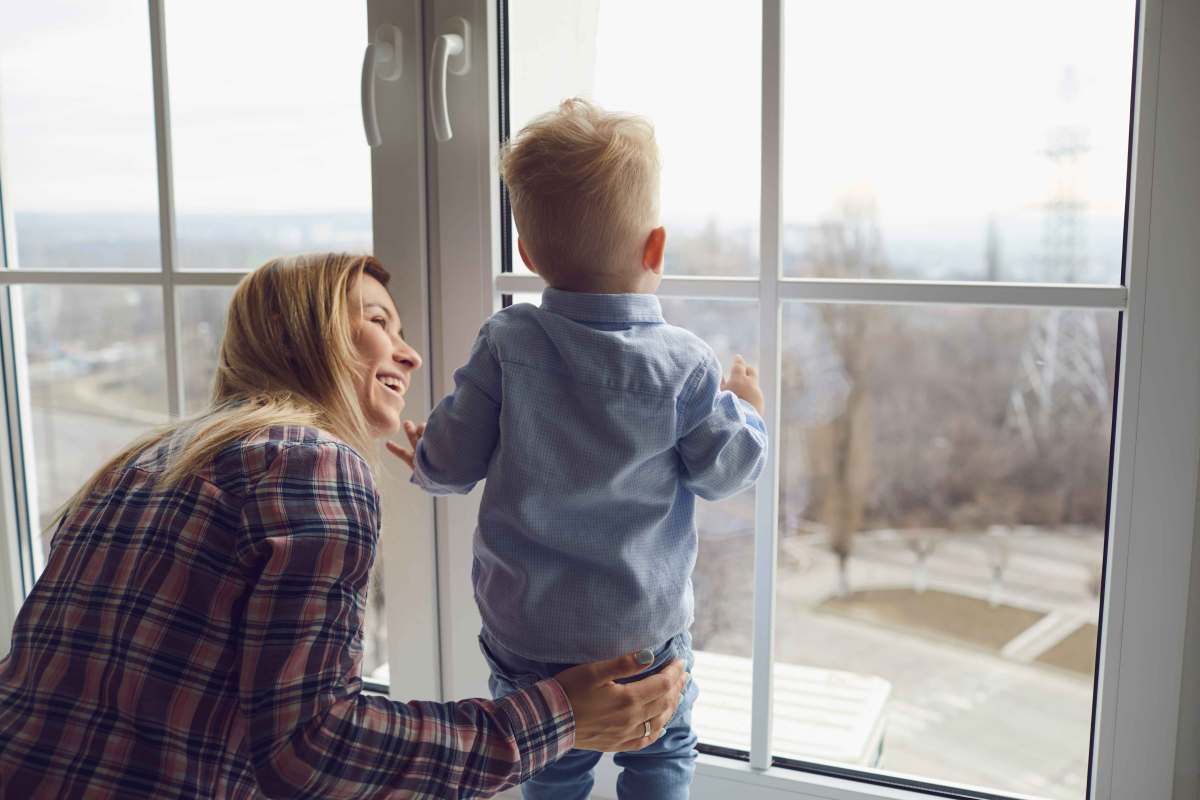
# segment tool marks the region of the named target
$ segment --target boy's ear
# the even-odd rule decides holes
[[[651,231],[646,240],[643,251],[643,268],[655,272],[661,272],[664,263],[665,241],[665,227],[659,226]]]
[[[538,271],[528,254],[523,244],[523,241],[518,237],[518,251],[522,260],[528,269],[533,273],[538,274]]]

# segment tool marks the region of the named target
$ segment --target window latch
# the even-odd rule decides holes
[[[376,112],[375,83],[376,78],[390,82],[399,79],[402,73],[402,33],[396,26],[384,24],[376,29],[373,39],[366,47],[362,68],[361,89],[361,102],[365,135],[369,145],[374,148],[382,143]]]
[[[433,45],[429,78],[430,108],[435,137],[440,142],[449,141],[453,135],[450,120],[446,86],[448,73],[460,76],[468,73],[470,68],[469,53],[469,26],[466,20],[459,16],[444,21],[444,32],[437,36]]]

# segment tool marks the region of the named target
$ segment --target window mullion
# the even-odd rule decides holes
[[[12,482],[13,516],[4,520],[6,526],[11,523],[18,539],[21,579],[21,596],[30,589],[44,566],[44,560],[37,511],[39,507],[36,460],[33,448],[32,408],[28,378],[23,293],[8,287],[0,295],[5,304],[0,309],[0,357],[4,371],[4,400],[7,417],[7,446],[0,456],[10,459],[9,477]]]
[[[753,644],[752,720],[750,766],[761,771],[771,767],[772,731],[775,590],[778,517],[780,402],[780,315],[779,280],[781,272],[782,180],[783,0],[764,0],[762,12],[762,108],[760,266],[759,296],[761,357],[761,386],[765,400],[765,420],[774,440],[768,452],[768,460],[756,491]]]
[[[15,289],[0,286],[0,399],[4,404],[4,414],[0,419],[0,533],[4,537],[0,544],[0,657],[8,652],[10,630],[25,593],[35,579],[27,480],[28,471],[22,437],[24,432],[18,400],[18,346],[14,316]]]
[[[184,410],[184,391],[180,366],[181,356],[179,322],[176,305],[177,298],[174,281],[176,249],[174,215],[173,175],[169,106],[169,92],[163,0],[149,0],[149,11],[155,116],[159,205],[159,233],[162,269],[163,310],[168,408],[171,418],[178,418]]]
[[[812,303],[1051,308],[1126,310],[1128,298],[1127,288],[1119,285],[907,280],[876,280],[817,278],[779,278],[775,290],[778,300]],[[758,299],[760,295],[759,278],[749,277],[670,276],[664,279],[657,292],[660,297],[736,299]],[[538,275],[506,273],[495,276],[496,291],[505,294],[540,293],[545,284]]]
[[[968,306],[989,307],[1075,308],[1123,310],[1127,304],[1127,289],[1119,285],[1028,283],[831,279],[782,279],[778,287],[782,299],[811,303]]]

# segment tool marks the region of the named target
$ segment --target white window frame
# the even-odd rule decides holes
[[[1189,79],[1200,72],[1200,11],[1186,0],[1142,0],[1137,42],[1124,286],[833,280],[782,277],[780,234],[783,76],[783,0],[763,0],[763,36],[761,277],[755,278],[666,278],[659,293],[668,296],[758,299],[763,383],[769,429],[779,430],[780,309],[783,301],[854,303],[1088,308],[1121,312],[1121,352],[1109,528],[1089,799],[1170,798],[1174,767],[1200,446],[1200,273],[1195,254],[1200,252],[1200,152],[1200,99]],[[498,156],[497,4],[492,0],[440,0],[425,23],[428,43],[445,20],[460,15],[488,35],[472,37],[471,60],[489,67],[452,82],[449,104],[455,138],[429,145],[433,371],[435,397],[450,389],[453,369],[465,360],[478,325],[499,307],[502,294],[540,291],[543,282],[534,275],[500,274]],[[702,755],[691,796],[865,800],[929,797],[920,792],[771,767],[772,664],[777,531],[778,464],[772,455],[757,493],[753,657],[753,721],[749,764]],[[486,669],[474,651],[479,622],[470,587],[471,540],[479,500],[472,496],[437,501],[443,687],[451,697],[484,693]],[[612,795],[613,769],[602,769],[597,791]]]
[[[1187,606],[1200,451],[1200,286],[1200,157],[1200,90],[1190,78],[1200,72],[1200,8],[1186,0],[1142,0],[1138,36],[1125,286],[931,283],[797,279],[780,277],[783,0],[763,0],[762,276],[750,279],[667,278],[661,295],[758,299],[768,425],[779,429],[779,310],[784,299],[813,302],[1098,308],[1122,310],[1114,485],[1111,502],[1090,800],[1171,797]],[[409,395],[409,415],[420,419],[450,386],[453,368],[465,359],[478,326],[507,293],[540,290],[537,277],[500,273],[496,35],[498,26],[496,0],[368,0],[368,33],[386,22],[402,29],[405,79],[376,86],[383,144],[371,152],[375,252],[393,271],[392,289],[412,342],[428,359]],[[480,624],[468,576],[478,496],[430,499],[408,486],[397,469],[382,477],[391,695],[399,699],[484,695],[487,673],[475,643]],[[6,412],[0,420],[0,652],[6,652],[13,618],[36,565],[17,546],[29,533],[32,454],[16,446],[30,437],[21,313],[14,285],[157,285],[163,292],[170,414],[182,409],[176,304],[178,287],[234,285],[242,273],[179,271],[175,265],[171,157],[162,0],[149,0],[159,174],[161,272],[0,269],[0,368]],[[771,767],[771,700],[778,468],[773,456],[763,480],[777,490],[757,492],[753,723],[750,764],[702,755],[692,797],[810,798],[814,800],[915,800],[927,794]],[[426,66],[443,20],[459,15],[470,22],[471,73],[451,79],[449,107],[455,135],[448,143],[434,142],[424,107]],[[602,768],[597,790],[612,795],[612,768]],[[3,199],[3,155],[0,150],[0,210],[13,230]],[[11,239],[4,244],[5,266],[16,263]]]
[[[0,657],[8,652],[16,612],[43,566],[41,534],[37,529],[36,471],[21,295],[17,286],[120,285],[158,288],[162,292],[168,413],[177,419],[184,407],[180,344],[179,288],[202,286],[235,286],[245,271],[180,270],[177,263],[165,0],[147,0],[154,104],[161,271],[18,269],[12,207],[4,202],[4,153],[0,147],[0,233],[5,233],[0,261],[0,391],[5,405],[0,420]],[[420,40],[421,1],[417,0],[371,0],[367,5],[368,30],[363,31],[363,47],[380,24],[400,27],[407,45],[400,48],[404,80],[375,82],[379,123],[387,133],[381,146],[371,149],[374,252],[394,271],[391,287],[409,339],[420,352],[429,347],[429,311],[426,264],[424,129],[411,123],[424,102]],[[381,474],[384,525],[380,537],[386,595],[397,599],[387,606],[388,652],[393,696],[438,697],[441,693],[434,558],[433,503],[418,492],[394,488],[403,484],[398,469]],[[409,413],[416,418],[428,414],[432,395],[428,370],[417,375],[408,395]]]

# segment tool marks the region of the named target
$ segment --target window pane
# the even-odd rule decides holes
[[[742,4],[732,14],[727,3],[710,0],[667,0],[651,3],[624,0],[572,3],[521,1],[509,5],[510,128],[513,135],[535,116],[555,108],[565,98],[581,95],[610,110],[641,114],[654,122],[662,159],[662,223],[667,227],[667,275],[753,275],[758,273],[758,237],[760,124],[761,14],[758,3]],[[515,271],[526,272],[516,249],[514,233],[512,261]]]
[[[694,675],[701,693],[693,710],[693,726],[702,743],[749,750],[751,725],[749,712],[752,669],[755,503],[755,491],[750,490],[718,502],[696,501],[696,524],[699,537],[699,551],[692,578],[695,595],[695,618],[691,629],[696,656]],[[714,349],[726,373],[737,353],[759,367],[759,307],[756,301],[740,301],[661,298],[664,316],[668,322],[686,328],[703,339]]]
[[[952,0],[851,0],[837,4],[787,1],[786,18],[784,175],[785,273],[793,276],[1119,283],[1130,116],[1135,10],[1133,0],[1022,0],[1012,3],[963,3]],[[806,245],[828,225],[864,208],[874,209],[881,254],[868,273],[853,272],[805,257]]]
[[[228,306],[234,290],[232,286],[212,287],[184,287],[178,289],[182,360],[181,369],[184,386],[186,414],[198,413],[209,405],[220,345],[223,336]]]
[[[55,512],[96,469],[136,437],[167,421],[167,409],[161,289],[144,287],[54,286],[29,286],[16,289],[24,314],[36,477],[38,528],[45,532]],[[43,556],[48,550],[51,530],[41,541]]]
[[[166,10],[179,265],[184,269],[251,269],[272,256],[303,251],[368,251],[371,247],[369,150],[362,134],[358,91],[362,54],[367,32],[365,3],[215,1],[172,4]]]
[[[156,153],[147,4],[116,0],[89,2],[0,0],[0,138],[3,142],[4,203],[12,215],[17,263],[9,266],[44,269],[159,269],[160,259],[158,231]]]
[[[817,305],[786,303],[784,337],[775,737],[777,755],[870,767],[1000,791],[1079,800],[1086,784],[1108,476],[1117,312]]]

